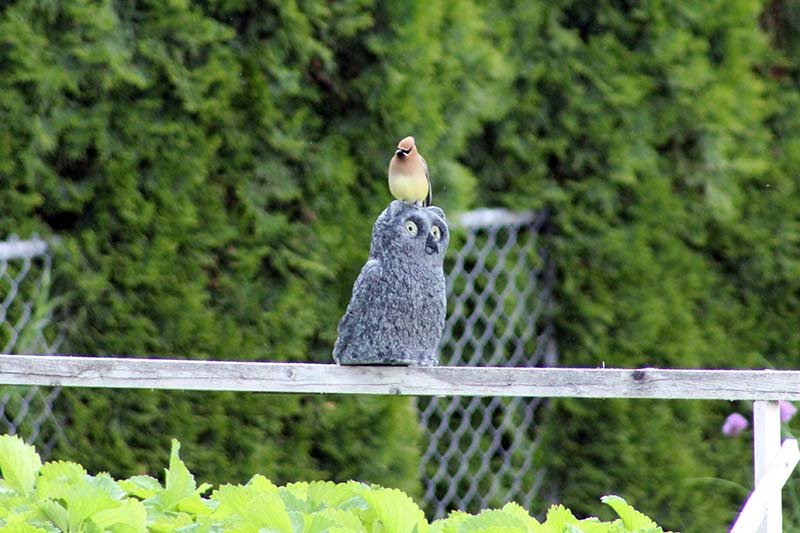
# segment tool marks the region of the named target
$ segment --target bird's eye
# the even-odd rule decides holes
[[[433,236],[434,240],[439,241],[441,238],[441,231],[439,227],[434,225],[431,230],[431,235]]]
[[[405,225],[405,229],[412,235],[417,235],[418,231],[418,227],[417,227],[416,223],[411,220],[407,220],[404,225]]]

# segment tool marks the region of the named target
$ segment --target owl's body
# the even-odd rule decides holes
[[[337,364],[372,364],[433,366],[438,364],[437,348],[443,331],[446,315],[446,287],[443,265],[444,256],[449,242],[449,231],[442,211],[437,207],[422,208],[394,200],[378,218],[374,225],[369,259],[362,269],[354,285],[351,300],[339,324],[338,337],[332,354]]]

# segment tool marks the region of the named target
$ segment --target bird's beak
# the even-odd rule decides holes
[[[410,150],[405,150],[401,148],[398,148],[396,151],[396,155],[402,158],[403,157],[407,156],[410,152]]]
[[[425,250],[428,255],[438,254],[439,250],[439,244],[433,237],[433,235],[429,234],[426,241],[426,245]]]

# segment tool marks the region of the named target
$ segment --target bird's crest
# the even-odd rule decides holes
[[[415,144],[414,136],[407,136],[398,143],[398,149],[403,151],[407,153],[411,151]]]

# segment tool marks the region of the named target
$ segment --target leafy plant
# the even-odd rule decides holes
[[[456,511],[446,518],[429,523],[416,503],[402,491],[353,481],[342,483],[323,481],[290,483],[279,487],[262,475],[254,475],[246,485],[224,484],[206,497],[211,485],[197,483],[179,456],[180,443],[173,439],[168,468],[165,472],[164,485],[151,476],[135,476],[118,482],[105,473],[93,476],[77,463],[56,461],[43,464],[33,446],[26,444],[18,436],[0,435],[0,532],[31,533],[127,533],[150,532],[212,533],[221,532],[252,533],[341,533],[352,532],[375,533],[588,533],[663,532],[654,522],[615,495],[602,498],[620,517],[612,522],[602,522],[596,518],[578,519],[567,509],[559,505],[551,507],[544,522],[539,522],[517,503],[509,503],[500,509],[483,511],[476,515]]]

